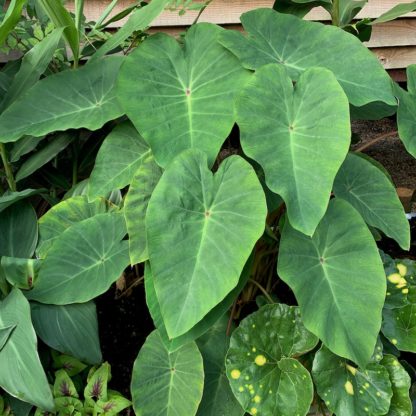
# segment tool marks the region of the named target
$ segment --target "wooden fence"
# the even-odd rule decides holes
[[[373,36],[368,45],[379,58],[385,68],[389,70],[392,76],[398,80],[403,80],[405,75],[404,69],[409,65],[416,62],[416,13],[410,13],[405,17],[392,22],[376,25],[373,30]],[[200,21],[220,24],[226,27],[230,26],[234,28],[239,24],[240,14],[258,7],[271,7],[274,0],[214,0],[200,17]],[[179,16],[177,12],[166,11],[155,21],[152,30],[178,33],[194,21],[197,12],[188,12],[183,16]],[[375,18],[401,2],[397,0],[370,0],[366,6],[357,17],[368,17]],[[110,0],[85,0],[85,13],[88,20],[96,20],[103,10],[109,4]],[[329,15],[323,8],[315,8],[307,15],[307,19],[325,22],[329,20]],[[116,13],[131,4],[131,0],[121,0],[114,12]],[[122,25],[123,21],[113,24],[113,28]],[[73,9],[73,4],[69,2],[68,7]]]

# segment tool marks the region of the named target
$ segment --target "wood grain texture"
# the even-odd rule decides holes
[[[402,47],[385,47],[372,49],[372,52],[376,54],[385,68],[388,69],[394,69],[405,68],[411,64],[416,64],[416,46],[404,46]]]

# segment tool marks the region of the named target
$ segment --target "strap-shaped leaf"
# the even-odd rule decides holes
[[[19,289],[13,289],[4,301],[0,302],[0,328],[10,327],[16,325],[8,340],[0,351],[0,386],[11,395],[17,397],[21,400],[31,403],[45,410],[53,411],[54,405],[51,391],[45,374],[37,352],[37,341],[35,332],[32,326],[29,303]]]
[[[381,364],[375,363],[371,363],[364,369],[357,368],[351,365],[344,359],[334,354],[323,345],[320,350],[316,353],[313,364],[312,374],[318,393],[330,411],[343,416],[377,416],[386,415],[390,406],[390,400],[393,394],[388,371]]]
[[[301,363],[292,357],[297,357],[313,349],[318,344],[318,339],[304,327],[298,307],[290,307],[283,304],[265,305],[258,311],[250,315],[241,322],[239,327],[233,332],[228,353],[226,359],[226,366],[227,376],[234,394],[244,409],[252,415],[294,416],[299,415],[305,416],[309,409],[313,398],[313,386],[310,374]]]
[[[147,261],[145,268],[145,279],[146,301],[155,326],[158,330],[161,338],[169,352],[175,351],[184,345],[196,339],[201,336],[213,326],[230,308],[235,300],[243,289],[249,279],[254,256],[251,256],[247,262],[243,270],[237,286],[215,307],[199,322],[186,333],[176,338],[170,340],[167,334],[154,286],[154,281],[150,265]]]
[[[409,84],[409,92],[397,89],[397,91],[400,91],[399,96],[399,105],[397,113],[397,119],[399,136],[405,146],[407,151],[413,156],[416,157],[416,93],[414,86],[416,83],[416,65],[412,65],[407,68],[408,86]]]
[[[150,334],[142,348],[134,364],[133,371],[131,389],[134,410],[137,415],[146,416],[169,416],[174,414],[191,416],[195,415],[202,396],[204,380],[203,362],[201,355],[195,342],[188,343],[175,352],[169,353],[163,343],[157,330]]]
[[[237,59],[217,42],[217,36],[224,30],[212,24],[202,23],[191,27],[185,36],[183,48],[173,37],[161,33],[147,39],[128,57],[120,72],[118,91],[121,103],[127,114],[144,138],[149,144],[157,162],[161,167],[166,167],[172,159],[182,151],[189,148],[198,148],[207,153],[210,167],[214,161],[220,148],[234,124],[234,97],[249,76],[249,72],[243,69]]]
[[[224,31],[220,37],[220,42],[237,56],[245,67],[251,69],[256,69],[268,63],[277,63],[282,64],[287,68],[292,79],[297,80],[302,72],[311,67],[323,67],[332,71],[348,96],[349,102],[355,106],[360,107],[371,102],[380,101],[393,106],[397,104],[393,95],[390,78],[376,57],[354,36],[336,27],[303,20],[290,15],[278,13],[270,9],[258,9],[242,14],[241,21],[249,36],[245,37],[240,33],[235,31]],[[345,49],[355,58],[345,64]]]
[[[389,374],[393,393],[389,410],[387,416],[412,416],[412,402],[409,396],[409,392],[411,387],[411,379],[408,373],[395,356],[391,355],[385,355],[380,363],[385,367]]]
[[[152,194],[162,174],[162,170],[156,163],[152,154],[148,152],[143,158],[136,172],[135,172],[125,199],[124,210],[126,221],[127,229],[129,236],[129,244],[130,260],[131,264],[136,264],[148,260],[148,256],[146,232],[145,220],[149,201]]]
[[[39,257],[44,258],[56,239],[67,229],[73,225],[84,220],[92,217],[96,215],[108,212],[116,208],[102,198],[96,199],[92,202],[88,202],[87,197],[81,195],[69,198],[52,207],[49,211],[39,219],[39,228],[40,238],[37,253]]]
[[[22,191],[16,192],[7,192],[3,194],[0,198],[0,213],[8,207],[21,200],[25,199],[43,192],[46,192],[46,189],[27,189]]]
[[[284,228],[279,252],[278,269],[279,276],[291,287],[301,308],[303,320],[307,328],[321,339],[325,345],[338,355],[351,359],[364,368],[372,356],[381,324],[381,314],[386,292],[386,281],[383,266],[375,243],[371,233],[360,215],[348,202],[341,200],[331,200],[328,210],[312,237],[308,237],[294,229],[287,220]]]
[[[155,189],[149,203],[146,219],[148,249],[155,287],[167,333],[170,338],[175,338],[189,331],[237,285],[241,273],[254,245],[263,232],[266,213],[266,204],[263,190],[252,167],[245,160],[238,156],[232,156],[224,160],[214,176],[208,167],[206,155],[199,150],[193,149],[184,152],[169,165]]]
[[[130,122],[124,122],[113,129],[113,130],[105,139],[97,155],[94,168],[92,172],[88,185],[88,195],[90,199],[99,196],[103,197],[115,189],[122,189],[130,183],[136,171],[150,152],[148,145]]]
[[[52,348],[65,354],[68,354],[90,364],[97,364],[101,362],[102,358],[98,333],[98,325],[97,314],[95,304],[91,302],[68,305],[48,305],[32,302],[31,309],[33,324],[36,332],[43,341]]]
[[[404,250],[408,250],[410,245],[410,228],[409,223],[405,216],[404,210],[394,187],[387,176],[376,166],[367,160],[350,152],[338,173],[334,183],[334,192],[337,197],[344,199],[354,206],[368,224],[379,229],[388,236],[395,239]]]
[[[7,37],[12,30],[18,22],[21,16],[23,7],[27,0],[11,0],[11,1],[0,25],[0,44],[2,47],[5,41],[6,41]]]
[[[107,121],[115,119],[123,114],[116,98],[114,86],[123,57],[109,57],[75,70],[68,70],[48,77],[38,82],[4,111],[0,117],[0,142],[14,142],[24,135],[29,134],[35,136],[41,136],[56,131],[61,131],[73,128],[84,128],[95,130],[103,126]]]
[[[271,190],[282,196],[286,203],[290,220],[293,227],[306,234],[311,235],[326,211],[335,177],[348,151],[350,139],[350,127],[348,101],[341,87],[331,72],[321,68],[311,69],[302,74],[294,87],[283,65],[270,64],[259,69],[245,87],[237,103],[237,120],[241,134],[241,142],[244,152],[259,163],[264,168],[266,183]]]
[[[124,216],[120,213],[109,213],[107,214],[100,214],[80,222],[67,229],[57,240],[49,251],[43,263],[34,289],[26,294],[28,298],[44,303],[61,305],[86,302],[96,297],[107,290],[111,284],[119,278],[125,267],[129,264],[128,253],[128,241],[123,241],[126,231]]]
[[[232,391],[227,377],[225,373],[225,358],[229,347],[230,339],[227,332],[229,318],[228,314],[224,314],[214,325],[211,326],[210,330],[197,340],[197,344],[203,358],[205,378],[204,381],[204,388],[202,400],[198,410],[197,416],[216,416],[220,415],[235,416],[242,416],[246,413],[239,404]]]

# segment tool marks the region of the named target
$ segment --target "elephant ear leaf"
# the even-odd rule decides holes
[[[241,142],[244,152],[259,163],[264,170],[267,186],[274,192],[282,196],[286,204],[289,219],[293,227],[308,235],[312,235],[326,210],[336,174],[348,152],[351,135],[348,102],[344,92],[334,76],[330,71],[320,68],[309,69],[302,74],[294,87],[283,65],[271,64],[258,69],[241,93],[236,105],[237,121],[240,128]],[[325,148],[325,152],[320,151]]]
[[[356,37],[349,34],[337,27],[303,20],[291,15],[279,13],[270,9],[256,9],[242,15],[241,20],[248,37],[236,31],[224,31],[219,38],[220,42],[237,56],[245,67],[253,70],[269,63],[278,63],[286,67],[291,78],[296,81],[306,69],[314,67],[322,67],[331,70],[343,88],[351,104],[358,107],[374,102],[382,102],[391,106],[397,105],[391,86],[391,79],[378,60]],[[355,58],[345,65],[345,49]]]
[[[121,70],[118,85],[119,99],[128,116],[150,146],[157,163],[164,168],[182,151],[189,148],[197,148],[207,153],[209,166],[212,165],[223,143],[234,125],[234,97],[250,75],[249,71],[244,70],[236,57],[218,43],[217,37],[224,29],[211,24],[201,23],[191,27],[186,34],[183,47],[172,37],[162,34],[152,36],[142,43],[133,53],[128,56]]]

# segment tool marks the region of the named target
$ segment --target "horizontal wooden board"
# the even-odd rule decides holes
[[[387,69],[396,69],[405,68],[410,65],[416,63],[416,46],[406,46],[402,47],[386,47],[371,49],[378,57],[383,65]]]
[[[272,0],[213,0],[201,16],[200,21],[222,24],[228,24],[239,23],[239,19],[242,13],[260,7],[271,7],[274,1]],[[155,26],[186,26],[192,24],[198,12],[188,12],[183,16],[179,16],[177,12],[165,11],[154,23]],[[368,4],[360,13],[357,17],[369,17],[374,18],[389,10],[394,6],[401,2],[397,0],[369,0]],[[89,20],[97,20],[104,9],[110,2],[110,0],[85,0],[85,14]],[[323,8],[315,8],[308,14],[307,18],[314,20],[329,20],[329,15]],[[130,0],[120,0],[113,14],[119,12],[133,2]],[[70,9],[74,10],[73,0],[69,0],[67,4]],[[112,25],[116,27],[124,22],[123,20]],[[412,13],[407,16],[416,16],[416,13]]]

